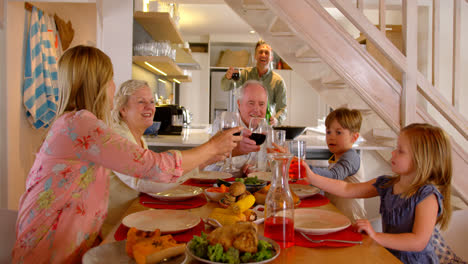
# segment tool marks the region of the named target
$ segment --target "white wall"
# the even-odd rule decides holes
[[[97,0],[96,4],[98,7],[98,17],[97,24],[98,40],[97,47],[106,53],[110,57],[114,67],[114,82],[118,86],[125,81],[131,78],[132,68],[132,43],[133,21],[133,0]]]
[[[6,85],[5,96],[1,96],[3,102],[1,105],[7,109],[1,112],[7,114],[6,119],[1,121],[5,129],[2,129],[2,133],[6,134],[6,147],[2,149],[1,158],[7,162],[6,170],[2,165],[2,173],[1,177],[6,177],[7,181],[8,198],[7,207],[11,209],[17,209],[19,199],[25,188],[25,180],[30,169],[34,161],[35,155],[45,135],[45,131],[33,129],[27,120],[22,102],[21,90],[23,75],[23,55],[25,20],[25,10],[23,1],[9,1],[7,5],[6,30],[6,41],[1,43],[6,43],[6,57],[1,67],[8,65],[3,71],[6,77],[0,80],[5,80]],[[95,32],[96,25],[91,23],[96,20],[96,10],[93,4],[62,4],[59,11],[59,15],[62,19],[71,20],[74,27],[77,33],[74,43],[86,44],[89,41],[96,42],[95,36],[80,33],[82,32]],[[47,13],[52,12],[47,8],[57,8],[56,4],[33,3],[39,5]],[[6,195],[2,191],[2,196]]]
[[[186,107],[193,115],[192,124],[209,124],[209,102],[210,88],[209,80],[210,82],[209,73],[209,57],[208,53],[192,53],[193,57],[200,65],[201,69],[198,71],[192,71],[192,82],[188,83],[181,83],[179,91],[180,91],[179,100],[180,98],[180,105]]]

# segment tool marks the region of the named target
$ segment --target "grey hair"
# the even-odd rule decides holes
[[[245,82],[239,90],[238,92],[239,92],[238,100],[241,102],[244,96],[246,87],[250,85],[258,85],[263,88],[267,97],[267,103],[268,101],[268,92],[266,88],[264,87],[262,83],[256,80],[249,80]]]
[[[122,117],[120,113],[124,106],[126,106],[131,95],[132,95],[138,90],[145,86],[149,87],[148,82],[141,80],[135,80],[131,79],[123,82],[114,96],[113,104],[113,108],[111,112],[112,122],[118,124],[122,121]]]

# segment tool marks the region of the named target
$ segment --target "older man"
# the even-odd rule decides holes
[[[241,71],[239,84],[242,84],[248,80],[258,80],[267,91],[268,101],[270,108],[271,118],[268,120],[271,125],[278,125],[286,119],[287,105],[286,87],[284,81],[280,75],[272,71],[270,67],[271,62],[273,59],[273,52],[271,46],[266,43],[261,39],[257,44],[255,50],[256,67],[248,68]],[[233,73],[238,72],[232,67],[230,67],[221,81],[221,87],[225,92],[233,89],[235,83],[231,80]]]
[[[245,128],[242,132],[243,138],[232,152],[233,158],[232,160],[234,167],[239,169],[246,164],[249,159],[249,154],[261,151],[264,152],[264,147],[257,146],[255,141],[250,139],[251,132],[248,128],[250,119],[254,117],[265,117],[268,99],[267,92],[260,81],[250,80],[243,84],[239,91],[239,95],[237,103],[241,121],[241,125]],[[214,164],[205,168],[205,170],[220,170],[220,164]],[[213,123],[213,134],[217,132],[217,125]],[[218,119],[215,123],[219,121]]]

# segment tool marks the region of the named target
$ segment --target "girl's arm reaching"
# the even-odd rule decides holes
[[[376,189],[373,185],[377,179],[373,179],[367,182],[361,183],[349,183],[342,180],[331,179],[315,174],[308,166],[304,166],[307,172],[306,176],[306,180],[311,184],[329,193],[343,197],[348,198],[367,198],[377,196],[378,194]]]
[[[402,251],[420,251],[424,249],[428,243],[434,229],[437,218],[438,206],[436,195],[430,195],[416,206],[415,217],[412,232],[410,233],[393,234],[383,233],[376,233],[373,229],[368,220],[357,220],[356,223],[359,231],[364,230],[371,238],[384,247]]]

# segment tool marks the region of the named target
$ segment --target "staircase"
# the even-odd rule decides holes
[[[403,86],[392,77],[385,68],[381,65],[331,16],[318,0],[224,0],[228,5],[256,31],[273,49],[284,60],[314,88],[325,102],[335,108],[342,106],[361,110],[363,114],[363,123],[360,134],[368,141],[393,146],[401,126],[415,122],[424,122],[446,127],[437,123],[424,108],[416,104],[417,93],[423,96],[427,104],[431,104],[445,118],[444,122],[451,125],[456,135],[452,136],[453,180],[454,192],[468,205],[468,177],[464,176],[468,168],[468,155],[460,145],[466,146],[468,137],[468,122],[417,69],[414,57],[406,57],[386,38],[384,33],[375,27],[350,0],[329,0],[344,15],[404,74]],[[388,160],[391,152],[379,151],[382,156]],[[413,20],[407,19],[409,29]],[[405,8],[410,9],[413,2]]]

